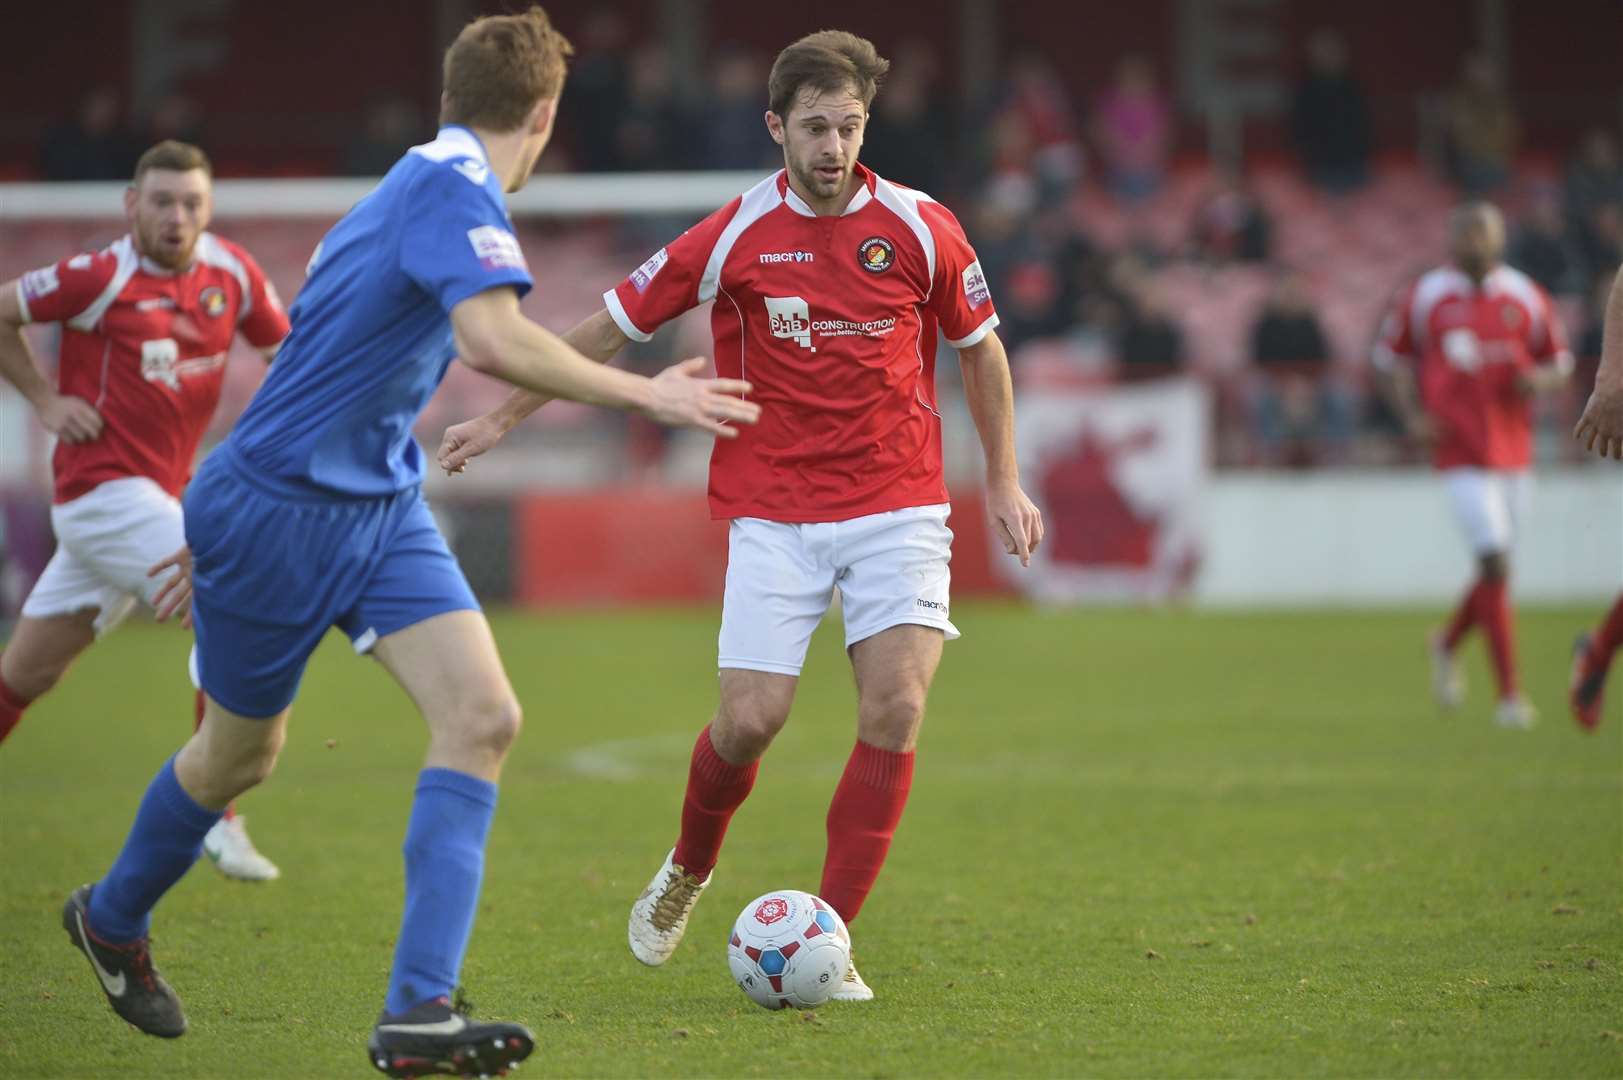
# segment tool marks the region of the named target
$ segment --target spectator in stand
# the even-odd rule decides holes
[[[1323,29],[1312,35],[1307,46],[1308,68],[1293,94],[1291,124],[1294,145],[1310,181],[1330,194],[1344,194],[1362,187],[1368,181],[1370,146],[1369,106],[1363,88],[1349,70],[1345,39],[1335,30]]]
[[[1510,245],[1507,262],[1526,273],[1552,294],[1572,296],[1583,292],[1583,265],[1566,232],[1558,193],[1545,185],[1532,193],[1527,210]]]
[[[569,143],[576,151],[582,172],[606,172],[634,168],[622,157],[623,143],[618,137],[618,126],[627,103],[629,83],[637,69],[634,63],[629,70],[626,61],[629,33],[623,16],[609,5],[597,5],[586,18],[578,38],[580,53],[570,63],[567,89],[569,106],[561,113],[572,135]]]
[[[1602,274],[1595,277],[1585,306],[1583,330],[1579,336],[1575,352],[1576,364],[1573,382],[1574,400],[1579,411],[1593,392],[1603,347],[1605,315],[1614,281],[1612,276]]]
[[[675,91],[667,54],[661,46],[647,45],[636,51],[631,62],[625,105],[614,126],[616,167],[632,171],[675,170],[688,166],[687,151],[694,131],[689,115]]]
[[[766,82],[764,66],[756,55],[734,46],[723,46],[717,53],[713,67],[714,72],[700,132],[703,150],[701,168],[712,169],[765,169],[782,167],[782,153],[766,133],[762,118],[767,105],[762,90]]]
[[[1579,152],[1569,166],[1565,178],[1565,203],[1571,224],[1577,226],[1588,220],[1596,207],[1611,204],[1623,204],[1623,155],[1619,154],[1618,140],[1606,129],[1595,129],[1585,136]]]
[[[1613,268],[1623,261],[1623,203],[1597,203],[1581,223],[1582,228],[1577,237],[1580,258],[1590,279],[1614,277]]]
[[[410,102],[397,98],[376,101],[367,111],[361,138],[344,148],[341,164],[343,175],[379,178],[389,171],[411,145],[428,138],[420,115]]]
[[[1616,138],[1605,129],[1597,129],[1585,136],[1579,153],[1569,167],[1565,179],[1565,200],[1569,233],[1578,250],[1585,278],[1601,277],[1610,280],[1619,260],[1618,214],[1623,206],[1623,160]]]
[[[1446,107],[1447,148],[1452,177],[1470,197],[1501,189],[1508,180],[1520,133],[1519,121],[1498,66],[1486,54],[1469,54],[1463,63],[1460,81],[1449,95]]]
[[[1268,259],[1272,227],[1261,203],[1238,173],[1226,169],[1219,172],[1214,188],[1197,206],[1191,228],[1191,253],[1212,266],[1220,266],[1233,262],[1262,262]]]
[[[197,145],[205,141],[203,110],[197,102],[183,94],[171,92],[160,98],[147,113],[144,133],[136,140],[143,148],[169,139]]]
[[[1330,376],[1331,351],[1313,306],[1306,279],[1299,271],[1281,270],[1251,332],[1251,357],[1260,377],[1254,400],[1255,427],[1264,465],[1309,466],[1343,458],[1353,433],[1353,407],[1349,396]]]
[[[1117,343],[1118,378],[1125,383],[1176,375],[1185,365],[1183,332],[1171,315],[1171,307],[1163,290],[1153,277],[1145,276],[1134,283],[1118,334]]]
[[[1039,199],[1045,206],[1063,200],[1081,179],[1084,169],[1084,155],[1079,129],[1069,95],[1052,65],[1038,55],[1028,53],[1016,57],[1011,63],[1008,83],[1001,97],[1000,119],[1023,128],[1029,141],[1029,169],[1038,186]]]
[[[1112,189],[1122,198],[1138,201],[1155,193],[1164,181],[1172,140],[1171,110],[1158,85],[1155,69],[1144,56],[1130,55],[1119,61],[1114,82],[1098,102],[1091,127]]]
[[[62,181],[128,179],[133,172],[135,157],[132,141],[123,129],[122,107],[117,91],[108,85],[92,89],[81,98],[73,117],[47,130],[40,143],[40,169],[45,180]]]
[[[880,175],[939,198],[948,194],[947,162],[954,135],[948,112],[941,107],[948,97],[937,88],[938,62],[934,50],[924,42],[909,42],[899,48],[867,126],[861,156],[862,162]]]

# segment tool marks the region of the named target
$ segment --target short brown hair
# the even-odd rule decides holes
[[[517,130],[538,102],[561,95],[569,56],[575,52],[569,41],[553,26],[543,7],[533,6],[523,13],[480,17],[464,27],[445,54],[443,70],[445,98],[440,117],[442,123],[460,123],[502,132]]]
[[[806,36],[782,50],[774,62],[768,80],[769,108],[781,118],[786,116],[797,95],[804,91],[833,92],[850,89],[862,100],[865,109],[871,105],[880,83],[890,66],[889,61],[879,56],[872,42],[849,32],[837,30],[824,30]]]
[[[134,183],[138,185],[145,174],[153,169],[184,172],[199,169],[212,178],[212,165],[204,151],[198,146],[176,140],[170,139],[159,142],[148,149],[139,157],[134,174]]]

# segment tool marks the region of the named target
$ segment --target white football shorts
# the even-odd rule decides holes
[[[841,598],[847,648],[896,625],[913,624],[939,628],[949,641],[961,635],[949,619],[951,531],[946,524],[951,506],[939,504],[895,510],[837,522],[798,524],[743,517],[731,521],[728,564],[719,645],[719,666],[799,676],[812,634],[830,606],[836,587]]]
[[[1479,555],[1508,552],[1513,545],[1519,524],[1527,515],[1531,497],[1531,476],[1527,470],[1498,470],[1470,467],[1446,469],[1443,474],[1448,496],[1458,524],[1473,552]]]
[[[115,627],[131,612],[138,601],[149,604],[168,577],[147,578],[149,568],[185,545],[181,503],[148,478],[126,477],[104,482],[80,497],[52,507],[51,518],[57,542],[56,551],[23,605],[22,615],[41,619],[98,608],[95,627],[98,636]]]

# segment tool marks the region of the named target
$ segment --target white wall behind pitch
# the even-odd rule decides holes
[[[1197,603],[1214,606],[1323,604],[1372,605],[1447,603],[1472,576],[1472,557],[1452,518],[1439,477],[1429,470],[1393,471],[1215,475],[1204,497],[1206,556],[1193,594]],[[1623,590],[1623,465],[1595,465],[1537,470],[1530,520],[1525,523],[1512,562],[1513,594],[1523,601],[1600,603]]]

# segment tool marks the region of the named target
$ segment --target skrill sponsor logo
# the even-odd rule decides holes
[[[977,307],[990,299],[990,292],[983,272],[977,259],[964,269],[962,276],[963,289],[970,307]]]
[[[495,226],[485,225],[468,230],[467,236],[475,253],[485,268],[491,270],[507,268],[516,269],[528,269],[516,238],[512,233]]]
[[[57,290],[60,284],[57,268],[53,265],[25,273],[21,280],[21,291],[26,301],[37,300]]]
[[[644,291],[668,261],[668,254],[666,249],[662,247],[631,274],[630,279],[638,294]]]
[[[787,252],[773,252],[759,254],[759,264],[800,263],[809,263],[815,261],[815,253],[804,251],[791,251]]]

